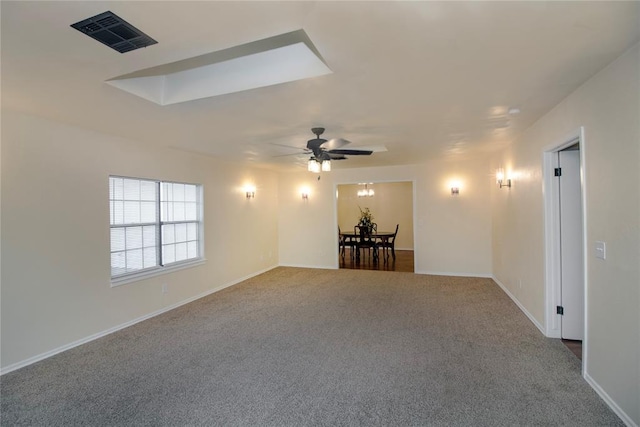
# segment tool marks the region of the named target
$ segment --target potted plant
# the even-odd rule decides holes
[[[368,207],[365,207],[363,211],[363,209],[359,207],[360,213],[358,224],[360,227],[368,229],[370,233],[371,232],[373,227],[373,220],[374,218]]]

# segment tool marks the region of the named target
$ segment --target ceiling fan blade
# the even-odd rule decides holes
[[[363,150],[368,151],[372,151],[375,153],[382,152],[386,152],[388,151],[385,145],[367,145],[361,146],[363,145],[358,145],[357,147],[353,147],[353,149]]]
[[[307,152],[299,152],[297,153],[293,153],[277,155],[270,156],[273,157],[278,157],[297,156],[307,156],[310,154]]]
[[[283,144],[275,143],[270,143],[268,144],[273,145],[283,147],[300,150],[304,150],[306,151],[308,150],[304,147],[292,146]]]
[[[345,149],[336,149],[328,151],[330,154],[347,155],[370,155],[374,152],[369,150],[346,149]]]
[[[331,150],[338,149],[350,143],[351,142],[347,140],[342,138],[333,138],[328,141],[324,144],[323,148],[327,150]]]

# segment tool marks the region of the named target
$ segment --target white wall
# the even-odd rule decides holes
[[[582,86],[529,129],[503,153],[494,159],[494,167],[502,166],[516,173],[512,189],[493,189],[493,270],[495,275],[541,325],[545,324],[545,287],[542,153],[546,148],[563,142],[570,133],[583,125],[585,138],[582,147],[585,155],[584,184],[586,189],[587,267],[587,323],[585,376],[629,424],[640,425],[640,70],[640,49],[637,45]],[[607,260],[599,260],[594,257],[594,241],[605,241],[607,245]]]
[[[375,192],[373,197],[357,197],[358,190],[364,189],[364,185],[354,184],[338,184],[338,197],[337,201],[338,223],[342,230],[352,231],[360,217],[360,209],[369,208],[379,231],[394,231],[397,225],[399,225],[398,233],[395,239],[395,248],[402,250],[413,250],[413,182],[387,182],[371,184],[367,187]]]
[[[586,377],[628,423],[640,424],[640,151],[640,54],[638,45],[577,90],[489,163],[485,158],[460,163],[436,161],[414,166],[334,170],[319,181],[309,172],[276,174],[225,163],[207,157],[155,148],[24,115],[2,111],[1,225],[2,253],[1,288],[2,369],[226,285],[278,264],[338,268],[335,189],[338,184],[377,181],[412,181],[414,185],[414,238],[417,272],[496,276],[540,324],[544,324],[544,252],[542,176],[542,150],[584,125],[587,246],[590,254],[587,266],[588,330]],[[108,174],[124,175],[203,183],[205,190],[206,265],[113,288],[109,286]],[[517,172],[513,188],[499,190],[492,183],[492,173],[498,165]],[[591,250],[596,239],[607,242],[608,260],[594,260]],[[256,199],[246,201],[241,187],[249,181],[257,185]],[[461,196],[451,197],[448,182],[454,178],[461,182]],[[302,201],[299,190],[304,184],[312,190],[308,201]],[[161,294],[161,283],[169,284],[169,294]]]
[[[412,181],[414,190],[414,235],[415,269],[416,273],[487,276],[491,276],[491,226],[490,207],[487,201],[490,194],[490,181],[488,159],[481,159],[465,162],[433,162],[414,166],[339,169],[323,174],[318,182],[317,175],[306,172],[280,174],[279,185],[279,210],[280,244],[279,258],[281,264],[322,268],[338,268],[337,213],[335,194],[337,185],[362,182],[389,182]],[[449,184],[453,179],[461,182],[460,196],[452,197]],[[308,201],[302,201],[299,190],[306,186],[311,192]]]
[[[440,274],[491,276],[491,210],[488,201],[490,194],[490,174],[488,160],[478,157],[471,161],[456,162],[450,161],[432,161],[418,166],[417,171],[417,236],[416,246],[420,245],[415,271],[433,274]],[[457,181],[460,186],[460,195],[451,196],[451,183]]]
[[[334,172],[322,174],[321,180],[316,180],[317,176],[306,171],[296,173],[280,173],[278,181],[278,196],[279,210],[278,214],[279,234],[279,257],[280,265],[319,268],[337,268],[337,221],[334,206],[335,188],[331,177]],[[304,187],[309,193],[308,200],[303,200],[300,193]]]
[[[2,111],[2,209],[1,226],[2,248],[1,297],[2,369],[33,358],[234,282],[278,264],[277,199],[277,176],[273,173],[220,162],[208,157],[143,145],[28,116]],[[111,288],[110,283],[108,178],[110,174],[198,183],[204,185],[205,265]],[[257,185],[256,198],[247,201],[241,187],[251,182]],[[163,283],[168,284],[168,293],[163,295],[160,289]]]

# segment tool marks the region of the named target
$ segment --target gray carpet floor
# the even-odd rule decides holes
[[[580,361],[558,340],[545,338],[492,280],[419,275],[410,273],[290,268],[278,268],[190,304],[0,377],[1,425],[96,426],[334,426],[539,426],[546,425],[609,426],[624,425],[580,376]]]

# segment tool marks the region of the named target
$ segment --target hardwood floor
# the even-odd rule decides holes
[[[341,256],[339,259],[339,267],[347,269],[377,270],[384,271],[414,272],[414,251],[410,250],[396,250],[396,258],[394,261],[390,254],[389,257],[386,261],[381,257],[378,262],[373,262],[373,257],[367,254],[363,255],[357,263],[354,257],[352,258],[350,249],[346,249],[344,260]]]
[[[578,359],[582,360],[582,341],[561,339],[563,340],[562,341],[578,358]]]

